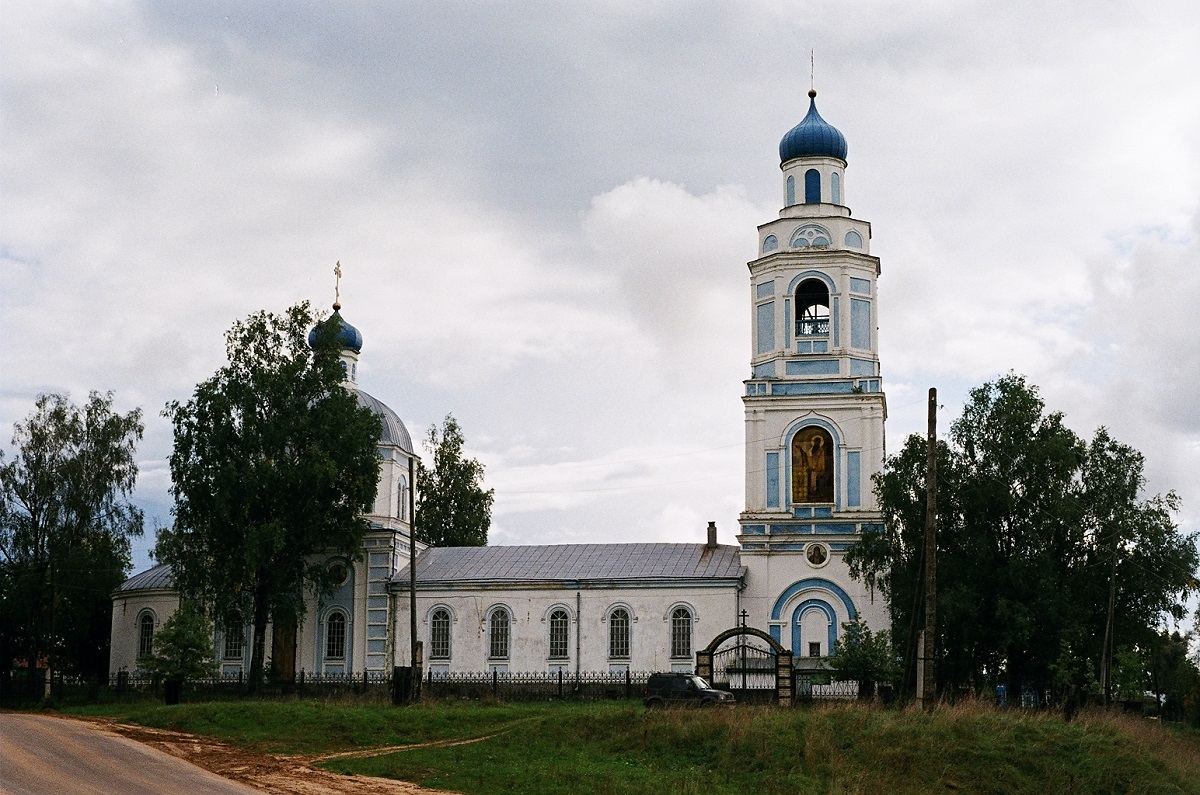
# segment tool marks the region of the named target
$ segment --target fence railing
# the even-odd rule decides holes
[[[505,672],[499,670],[472,672],[427,672],[422,678],[422,696],[426,698],[475,699],[495,699],[505,701],[581,700],[588,701],[641,699],[650,671],[618,672]],[[263,681],[255,696],[263,698],[310,698],[369,703],[392,703],[396,682],[391,672],[376,671],[342,674],[299,672],[293,682]],[[161,679],[123,670],[107,678],[55,676],[50,685],[50,696],[62,703],[98,703],[167,697],[167,683]],[[250,692],[249,682],[238,673],[185,680],[179,687],[178,696],[184,701],[232,700],[246,697]],[[794,678],[794,703],[824,700],[851,700],[858,697],[857,682],[830,682],[828,676],[810,676],[797,672]],[[774,688],[740,688],[740,675],[738,681],[716,686],[731,689],[741,703],[774,703]],[[35,694],[10,677],[0,681],[0,702],[13,703],[42,696],[41,686]]]

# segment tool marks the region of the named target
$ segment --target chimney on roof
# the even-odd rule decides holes
[[[706,547],[709,549],[715,549],[717,546],[717,529],[715,521],[709,521],[707,528],[707,540]]]

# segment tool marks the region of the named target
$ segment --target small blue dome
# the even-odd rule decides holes
[[[348,349],[356,353],[360,353],[363,342],[362,336],[358,329],[346,322],[340,315],[340,305],[335,304],[333,314],[326,323],[336,323],[338,328],[337,335],[337,340],[341,349]],[[321,326],[313,327],[308,336],[309,347],[315,347],[318,337],[318,332]]]
[[[779,148],[781,163],[801,157],[827,156],[845,160],[848,148],[845,138],[841,132],[823,120],[815,106],[816,91],[809,90],[810,108],[805,118],[782,138]]]

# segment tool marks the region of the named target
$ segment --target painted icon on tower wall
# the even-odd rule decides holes
[[[797,432],[792,441],[792,494],[793,504],[834,503],[833,480],[833,444],[829,433],[820,427],[808,427]]]

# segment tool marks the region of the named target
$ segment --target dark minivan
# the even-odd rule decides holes
[[[643,692],[645,707],[652,708],[673,705],[707,706],[718,705],[732,705],[737,701],[732,693],[714,688],[700,676],[687,673],[655,673],[650,675]]]

